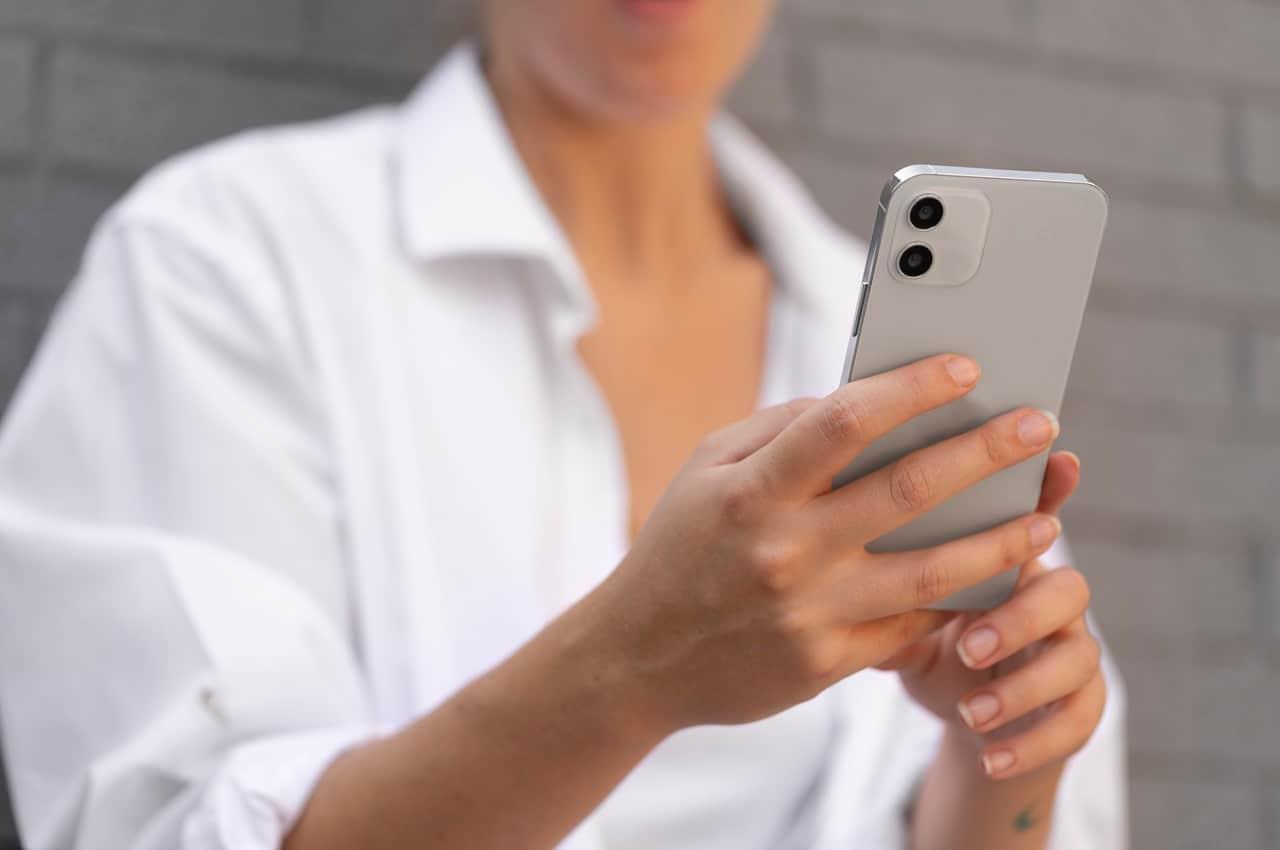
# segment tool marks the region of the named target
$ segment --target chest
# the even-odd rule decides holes
[[[618,434],[627,476],[630,531],[635,534],[676,472],[704,435],[752,413],[760,399],[768,342],[768,319],[771,284],[767,273],[754,269],[728,278],[666,292],[605,290],[598,295],[599,313],[597,324],[579,341],[578,354],[606,400]]]
[[[536,264],[502,267],[499,274],[453,279],[447,266],[393,288],[385,324],[374,333],[384,354],[355,383],[363,399],[352,412],[393,424],[399,435],[391,441],[374,422],[351,445],[386,459],[408,494],[396,501],[397,526],[427,551],[406,568],[419,593],[446,601],[440,612],[414,621],[432,624],[453,660],[443,686],[491,666],[606,577],[626,552],[630,539],[700,437],[766,404],[825,391],[839,365],[846,324],[817,322],[785,286],[765,281],[676,305],[599,300],[589,307],[558,297]],[[345,367],[359,358],[345,355],[334,359]],[[369,389],[376,384],[386,385],[377,397]]]
[[[647,310],[641,322],[616,321],[630,305],[602,303],[592,320],[541,296],[539,277],[453,280],[441,278],[396,288],[384,322],[332,360],[346,371],[367,360],[369,368],[351,376],[352,449],[363,459],[346,474],[353,544],[364,545],[361,599],[368,599],[369,646],[382,647],[386,678],[409,682],[410,701],[393,719],[419,711],[508,655],[560,610],[602,580],[625,553],[627,520],[638,516],[636,493],[660,492],[701,434],[747,413],[759,402],[812,393],[826,378],[814,365],[832,361],[827,344],[813,357],[814,342],[841,334],[802,320],[786,290],[770,293],[768,286],[686,306]],[[833,735],[831,705],[817,699],[759,725],[690,731],[652,755],[602,813],[603,847],[781,847],[821,778]],[[659,458],[666,469],[644,469],[643,457]],[[334,317],[339,325],[359,310],[359,303]],[[381,579],[372,570],[392,564]],[[389,615],[403,609],[403,624]]]

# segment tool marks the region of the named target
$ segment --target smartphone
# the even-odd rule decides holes
[[[916,418],[874,442],[834,480],[839,487],[913,451],[974,428],[997,415],[1025,405],[1059,412],[1107,218],[1107,195],[1084,175],[917,165],[897,171],[882,193],[843,372],[844,383],[880,373],[933,354],[952,352],[973,356],[984,370],[978,385],[964,398]],[[1036,509],[1047,458],[1047,452],[994,475],[870,544],[870,551],[899,551],[931,546],[996,526]],[[1018,573],[1012,570],[956,594],[933,607],[950,610],[989,609],[1008,598]]]

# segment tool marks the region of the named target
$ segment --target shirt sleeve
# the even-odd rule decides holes
[[[349,632],[339,530],[316,391],[288,300],[264,252],[179,216],[141,216],[118,210],[100,224],[73,289],[62,304],[0,432],[0,717],[17,821],[27,850],[155,848],[263,850],[279,847],[325,768],[341,751],[375,734],[366,689]]]
[[[935,756],[944,729],[940,720],[916,705],[902,687],[896,674],[868,669],[834,688],[839,717],[837,740],[819,804],[820,820],[816,850],[909,850],[909,814],[925,774]],[[1049,850],[1127,850],[1128,838],[1124,686],[1116,666],[1104,644],[1102,667],[1108,684],[1108,702],[1097,730],[1085,747],[1068,762],[1059,789],[1049,843]],[[1070,562],[1066,545],[1056,544],[1044,559],[1051,568]]]
[[[1126,727],[1127,699],[1123,678],[1095,620],[1089,615],[1089,628],[1103,645],[1102,668],[1108,691],[1106,707],[1097,729],[1087,745],[1068,762],[1059,791],[1048,850],[1077,850],[1083,848],[1102,850],[1127,850],[1129,842]],[[1075,563],[1064,535],[1042,559],[1052,568]]]

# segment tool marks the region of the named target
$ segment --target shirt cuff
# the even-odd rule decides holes
[[[374,731],[369,727],[351,726],[267,738],[243,744],[231,750],[206,787],[197,806],[189,815],[183,828],[181,847],[185,850],[278,850],[299,818],[322,775],[337,757],[350,748],[374,737]]]

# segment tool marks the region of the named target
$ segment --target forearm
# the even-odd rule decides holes
[[[912,817],[912,850],[1043,850],[1047,845],[1056,792],[1063,767],[1058,763],[1011,780],[993,781],[981,769],[979,750],[962,730],[949,728],[921,789]]]
[[[497,847],[524,850],[553,847],[579,823],[666,734],[646,709],[617,653],[590,634],[590,596],[500,666],[469,685],[445,703],[398,734],[356,749],[335,761],[323,777],[287,843],[286,850],[386,849],[428,846],[442,850]]]

